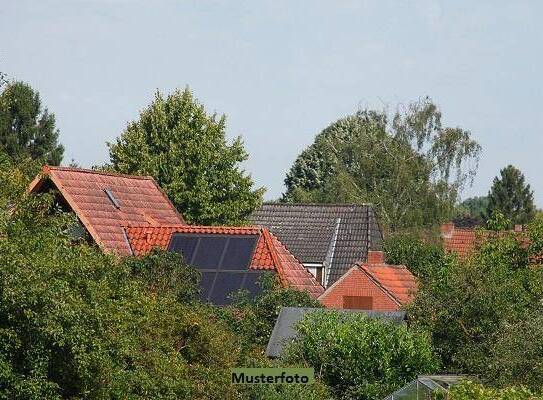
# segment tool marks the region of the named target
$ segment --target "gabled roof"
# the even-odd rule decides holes
[[[372,279],[384,290],[389,294],[401,305],[407,304],[410,301],[417,290],[417,283],[415,278],[406,266],[400,265],[376,264],[358,264],[358,267],[368,275]]]
[[[269,357],[279,357],[282,353],[285,347],[296,338],[297,333],[295,328],[297,323],[307,314],[315,312],[338,313],[350,314],[351,313],[363,313],[370,318],[381,318],[399,325],[405,320],[406,314],[404,311],[376,311],[356,310],[340,309],[333,310],[321,308],[295,307],[282,307],[276,321],[266,349],[266,355]]]
[[[101,172],[77,168],[44,166],[42,174],[38,175],[30,185],[28,189],[29,193],[37,193],[56,188],[68,205],[76,214],[96,243],[106,250],[122,255],[130,254],[130,248],[125,235],[123,227],[128,225],[149,226],[155,225],[184,224],[184,220],[152,177],[144,176],[135,176]]]
[[[261,208],[256,210],[250,217],[251,221],[256,225],[266,227],[283,242],[296,257],[304,264],[316,263],[321,264],[328,264],[327,278],[327,285],[331,284],[344,274],[355,262],[366,260],[368,250],[377,250],[381,248],[382,240],[382,234],[372,209],[370,205],[336,204],[303,204],[281,203],[265,203]]]
[[[324,289],[306,269],[288,250],[277,238],[266,229],[255,227],[229,227],[207,226],[195,226],[182,225],[178,226],[150,227],[126,227],[125,231],[133,252],[136,255],[146,254],[156,247],[166,250],[174,233],[194,234],[241,235],[258,235],[258,239],[249,268],[255,270],[269,270],[276,271],[283,285],[292,287],[298,290],[307,291],[314,299],[324,292]]]
[[[356,271],[361,271],[378,287],[396,303],[400,306],[407,304],[413,297],[417,290],[417,284],[416,279],[405,265],[391,265],[383,263],[361,263],[357,263],[339,279],[333,285],[329,286],[319,299],[323,299],[333,293],[338,285]]]

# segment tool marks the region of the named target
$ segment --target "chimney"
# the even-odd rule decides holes
[[[384,252],[382,251],[378,251],[370,250],[369,252],[368,250],[367,263],[370,264],[384,264]]]
[[[514,231],[517,232],[522,232],[523,230],[523,226],[519,224],[516,224],[514,227]]]
[[[455,228],[454,224],[453,222],[449,222],[441,225],[440,230],[441,236],[444,238],[450,238]]]

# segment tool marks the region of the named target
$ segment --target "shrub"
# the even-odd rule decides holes
[[[294,289],[281,287],[277,282],[274,275],[270,274],[261,279],[260,284],[263,290],[260,294],[253,298],[248,297],[247,293],[242,292],[238,293],[232,306],[220,311],[223,317],[244,342],[244,346],[251,347],[255,345],[260,346],[266,346],[280,311],[282,307],[311,307],[322,308],[321,303],[311,297],[308,293]]]
[[[369,318],[361,313],[348,314],[327,311],[307,314],[297,327],[299,338],[285,349],[284,361],[303,364],[314,368],[320,379],[329,386],[337,398],[350,399],[373,399],[382,398],[413,379],[419,374],[434,372],[438,366],[437,358],[432,354],[430,341],[426,334],[410,330],[404,325],[396,325],[390,322]]]
[[[526,388],[521,386],[519,387],[511,387],[503,389],[498,389],[486,387],[480,384],[469,381],[465,381],[457,385],[452,387],[449,391],[448,397],[445,398],[448,400],[541,400],[543,397],[535,395]]]

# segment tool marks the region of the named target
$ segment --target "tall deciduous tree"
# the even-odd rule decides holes
[[[283,201],[351,202],[370,202],[375,204],[383,222],[393,229],[401,227],[432,224],[450,216],[459,192],[474,177],[481,146],[471,138],[470,132],[457,128],[442,127],[440,110],[430,100],[426,98],[397,111],[391,120],[385,111],[363,110],[334,122],[317,136],[313,144],[301,153],[288,173],[285,182],[287,189]]]
[[[529,184],[525,183],[525,178],[521,171],[513,166],[509,165],[500,171],[500,177],[495,177],[491,188],[488,197],[487,215],[490,216],[496,212],[500,212],[514,223],[519,224],[524,224],[530,221],[534,216],[536,211],[533,198],[533,193]]]
[[[0,95],[0,148],[14,159],[24,156],[29,156],[33,159],[44,161],[52,165],[59,165],[62,160],[64,149],[58,142],[59,131],[55,126],[55,116],[46,109],[42,109],[39,93],[33,90],[28,84],[21,82],[6,83],[4,90]]]
[[[225,116],[207,115],[203,105],[196,100],[190,90],[186,88],[165,97],[158,91],[151,105],[141,112],[139,120],[128,124],[126,129],[115,143],[109,143],[110,157],[113,169],[123,173],[151,175],[155,178],[188,222],[202,224],[234,224],[242,222],[261,202],[264,188],[254,189],[251,177],[240,168],[240,163],[246,160],[248,156],[239,137],[229,144],[225,137]]]

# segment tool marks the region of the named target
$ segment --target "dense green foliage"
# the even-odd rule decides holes
[[[440,110],[427,98],[409,106],[405,111],[398,111],[390,121],[385,112],[363,110],[334,122],[317,135],[313,144],[303,151],[295,161],[285,179],[286,190],[284,201],[294,201],[373,203],[376,207],[381,222],[392,229],[410,226],[426,226],[451,217],[460,188],[473,177],[480,150],[479,144],[472,139],[470,133],[459,128],[442,127]]]
[[[497,212],[501,213],[511,220],[511,224],[525,224],[532,220],[535,214],[536,210],[533,198],[533,193],[529,184],[525,183],[525,178],[521,171],[511,165],[500,170],[500,177],[495,177],[492,186],[488,195],[487,216],[491,216]]]
[[[233,389],[224,383],[229,379],[227,367],[234,366],[238,349],[235,338],[218,320],[211,320],[203,308],[181,304],[167,289],[161,292],[150,291],[152,284],[142,275],[134,272],[137,262],[147,267],[154,261],[149,259],[123,261],[103,254],[97,247],[81,244],[72,246],[66,232],[72,220],[63,214],[51,218],[49,198],[29,198],[15,206],[14,212],[1,214],[0,257],[3,261],[0,273],[0,399],[37,399],[78,397],[93,398],[211,398],[225,398]],[[178,259],[175,263],[179,269],[182,261]]]
[[[432,243],[426,240],[419,235],[414,233],[394,234],[385,238],[383,245],[387,263],[394,265],[405,265],[418,278],[423,282],[433,279],[437,279],[445,270],[452,260],[453,256],[445,254],[442,243]]]
[[[233,306],[224,310],[224,317],[232,328],[244,342],[244,346],[251,347],[255,345],[265,347],[268,341],[279,313],[282,307],[307,307],[322,308],[321,303],[310,297],[308,293],[289,288],[283,288],[275,280],[273,275],[270,275],[260,283],[263,287],[263,292],[254,298],[250,298],[242,293],[237,298]]]
[[[97,246],[73,242],[69,236],[71,226],[76,222],[72,215],[57,211],[52,195],[26,196],[23,191],[36,168],[36,163],[20,163],[18,169],[6,157],[0,160],[0,303],[0,399],[59,399],[63,398],[152,399],[328,399],[327,388],[320,383],[301,387],[288,385],[247,386],[230,384],[230,369],[237,366],[272,366],[258,351],[246,354],[242,338],[220,317],[216,307],[199,303],[196,299],[198,292],[198,273],[184,264],[178,254],[155,251],[148,256],[119,258],[102,253]],[[271,293],[262,297],[277,297]]]
[[[55,116],[46,109],[43,109],[39,93],[33,90],[28,84],[21,82],[8,82],[0,95],[0,149],[14,159],[26,156],[54,165],[59,165],[62,160],[64,149],[58,142],[59,133],[55,126]]]
[[[226,225],[241,223],[261,202],[264,189],[253,189],[253,180],[240,167],[240,163],[244,162],[248,156],[239,137],[228,145],[225,135],[226,121],[224,116],[208,115],[203,106],[193,96],[188,88],[183,91],[177,91],[165,97],[158,91],[151,105],[141,112],[139,120],[129,123],[126,129],[115,143],[109,143],[111,167],[118,172],[153,176],[188,222],[205,225],[222,224]]]
[[[498,389],[486,387],[478,383],[475,383],[471,381],[465,381],[451,388],[447,397],[443,396],[443,400],[539,400],[543,399],[543,396],[536,396],[531,391],[524,387],[511,387],[503,389]]]
[[[430,341],[426,334],[410,330],[404,325],[396,325],[392,323],[368,318],[363,314],[345,314],[330,312],[319,312],[307,314],[297,327],[299,338],[286,349],[285,359],[313,367],[322,380],[330,387],[336,397],[340,399],[380,399],[407,383],[419,374],[434,372],[438,367],[438,363],[432,352]]]
[[[456,226],[462,227],[463,226],[470,227],[476,225],[484,225],[487,218],[487,209],[489,200],[487,196],[475,196],[475,197],[464,199],[456,208],[456,215],[453,220]]]
[[[410,309],[412,323],[431,332],[434,346],[447,370],[477,375],[490,382],[501,385],[525,385],[535,390],[540,390],[541,365],[543,361],[540,336],[541,306],[543,299],[543,270],[537,261],[543,247],[543,221],[536,221],[528,228],[529,243],[518,234],[505,231],[486,233],[480,249],[468,259],[456,262],[452,259],[439,278],[429,281],[422,285]],[[495,229],[508,225],[507,221],[499,220],[490,221]]]

